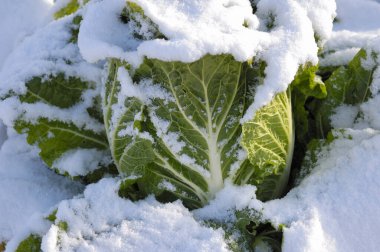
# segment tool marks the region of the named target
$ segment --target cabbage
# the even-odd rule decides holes
[[[169,62],[148,58],[135,70],[128,64],[119,60],[110,60],[108,68],[109,73],[105,84],[103,105],[106,130],[112,155],[119,172],[136,183],[141,191],[155,194],[159,197],[180,198],[191,207],[199,207],[207,203],[228,181],[240,185],[249,183],[257,185],[259,194],[264,200],[281,196],[288,180],[294,141],[294,134],[290,90],[277,95],[270,104],[258,110],[253,119],[242,124],[240,122],[253,100],[255,88],[262,82],[264,63],[250,64],[246,62],[239,62],[229,55],[207,55],[193,63]]]

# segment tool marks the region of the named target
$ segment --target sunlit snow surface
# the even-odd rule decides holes
[[[32,231],[43,234],[43,251],[54,251],[58,249],[65,251],[171,251],[227,251],[222,231],[205,227],[195,220],[214,217],[227,218],[229,208],[242,209],[247,206],[263,211],[264,216],[276,224],[285,224],[283,251],[377,251],[380,246],[380,241],[377,230],[380,225],[380,135],[380,96],[375,96],[359,108],[341,108],[333,121],[336,126],[354,128],[345,132],[351,137],[337,139],[330,147],[324,149],[314,170],[301,184],[282,199],[264,203],[255,200],[253,187],[236,188],[228,185],[209,206],[191,213],[178,202],[170,204],[160,204],[152,198],[136,203],[121,199],[117,195],[118,180],[105,179],[94,185],[88,186],[83,195],[72,198],[82,190],[80,186],[50,171],[38,160],[36,150],[25,145],[23,137],[10,132],[8,141],[4,126],[0,125],[0,203],[0,241],[13,239],[6,250],[12,251],[20,240]],[[336,50],[336,54],[324,60],[323,64],[341,64],[350,60],[360,46],[380,51],[380,4],[370,0],[337,0],[339,22],[330,40],[325,45],[326,49]],[[0,67],[14,47],[35,29],[44,24],[43,19],[49,8],[44,0],[34,1],[38,7],[31,8],[30,1],[6,1],[0,8],[0,34],[12,33],[7,39],[0,35]],[[70,230],[66,233],[59,231],[56,225],[49,226],[40,218],[59,203],[57,218],[69,224]],[[323,34],[325,24],[313,15],[312,8],[326,1],[300,0],[313,24],[313,28]],[[353,109],[362,109],[364,118],[354,125],[350,116]],[[124,48],[112,47],[104,43],[108,56],[122,52]],[[375,73],[374,90],[380,90],[379,70]],[[88,43],[90,56],[98,57]],[[20,24],[13,20],[36,20]],[[22,14],[24,19],[11,19]],[[224,1],[232,4],[239,1]],[[114,0],[115,6],[121,2]],[[148,1],[138,0],[142,4]],[[112,8],[104,11],[113,12]],[[56,245],[60,238],[60,246]]]
[[[336,140],[326,149],[321,153],[318,163],[311,175],[304,180],[301,185],[291,191],[285,198],[266,203],[264,207],[264,215],[278,224],[283,223],[289,226],[284,232],[284,251],[377,251],[380,245],[380,241],[376,231],[380,223],[380,182],[376,179],[380,174],[380,160],[379,156],[380,150],[380,132],[369,129],[356,131],[347,129],[346,133],[349,137]]]

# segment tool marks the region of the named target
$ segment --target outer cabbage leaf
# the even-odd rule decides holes
[[[371,86],[373,74],[377,67],[375,62],[376,54],[367,54],[366,50],[361,49],[347,66],[333,67],[326,67],[320,72],[326,80],[326,86],[327,96],[323,99],[313,99],[305,104],[308,114],[308,132],[304,140],[308,144],[302,143],[303,152],[307,152],[302,156],[303,158],[298,160],[300,168],[299,172],[295,177],[295,184],[299,184],[302,179],[311,171],[317,162],[319,153],[322,149],[329,145],[336,137],[344,133],[345,129],[333,129],[331,123],[331,117],[339,106],[344,105],[359,105],[368,100],[371,96]],[[358,113],[356,118],[360,117],[360,108]]]
[[[207,56],[196,62],[189,64],[145,59],[144,63],[135,71],[132,77],[135,84],[130,83],[129,90],[121,90],[129,84],[119,82],[120,75],[126,69],[115,62],[111,63],[108,82],[106,83],[105,118],[107,131],[113,157],[120,172],[128,176],[141,177],[145,190],[155,192],[158,196],[165,191],[185,200],[191,206],[196,207],[206,203],[217,191],[223,187],[223,180],[229,175],[231,163],[238,162],[237,156],[239,149],[238,141],[241,131],[239,120],[245,111],[248,88],[255,83],[247,83],[246,74],[240,74],[254,69],[245,64],[237,62],[230,56]],[[138,93],[147,95],[142,98]],[[116,118],[115,113],[121,115]]]
[[[289,173],[293,144],[293,131],[291,105],[288,91],[279,95],[267,106],[258,111],[253,121],[241,126],[240,121],[252,101],[255,87],[262,82],[265,63],[257,63],[252,66],[247,63],[238,62],[228,55],[206,56],[194,63],[166,62],[148,58],[136,69],[132,69],[127,63],[117,60],[111,60],[109,64],[109,75],[105,84],[104,109],[105,124],[113,158],[120,173],[134,182],[126,182],[124,185],[133,186],[143,193],[154,193],[159,199],[168,200],[180,198],[191,208],[199,207],[208,202],[224,185],[226,178],[237,184],[251,183],[257,185],[262,192],[258,195],[263,199],[270,199],[281,195]],[[266,154],[264,160],[257,151],[253,149],[252,140],[268,145],[269,151],[281,156],[271,164],[267,163],[276,156]],[[269,130],[267,136],[261,137],[262,132],[254,130],[257,124]],[[277,182],[282,186],[268,187],[265,181]],[[242,143],[248,151],[248,156],[240,143],[243,138]],[[126,186],[122,191],[132,193]],[[270,112],[276,114],[271,117]]]

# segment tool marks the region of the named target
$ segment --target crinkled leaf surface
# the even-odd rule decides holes
[[[82,81],[78,78],[72,77],[65,78],[64,74],[61,73],[56,76],[40,77],[35,77],[26,83],[27,91],[25,95],[20,96],[21,102],[31,103],[35,103],[40,101],[48,104],[62,108],[68,108],[79,102],[81,99],[82,92],[86,89],[90,87],[88,83]]]
[[[309,124],[309,118],[310,114],[308,110],[307,104],[309,99],[323,99],[327,96],[327,92],[326,87],[320,77],[316,75],[316,71],[318,70],[318,66],[307,65],[305,66],[301,66],[295,78],[291,84],[292,98],[292,105],[294,113],[294,120],[296,123],[295,132],[296,130],[296,142],[302,145],[302,148],[305,148],[305,146],[314,136],[314,132],[310,129]]]
[[[290,86],[292,99],[292,106],[295,129],[295,138],[294,153],[292,163],[292,172],[290,184],[294,182],[292,180],[299,171],[309,142],[312,139],[316,137],[315,127],[313,123],[312,114],[308,106],[311,101],[318,99],[324,99],[327,95],[326,85],[316,73],[319,67],[308,64],[300,67],[296,76]]]
[[[255,184],[258,188],[257,195],[262,199],[266,200],[281,196],[287,184],[292,159],[294,143],[294,128],[292,114],[291,97],[290,90],[276,95],[270,103],[257,111],[253,120],[243,124],[242,144],[246,149],[248,154],[248,158],[254,169],[243,175],[241,179],[242,184],[246,183]]]
[[[72,124],[68,124],[63,122],[53,120],[49,120],[45,118],[41,118],[35,123],[29,123],[21,120],[17,122],[15,128],[21,133],[26,131],[28,135],[27,139],[29,144],[37,144],[40,149],[40,156],[48,166],[54,168],[53,165],[54,161],[67,151],[73,149],[81,148],[88,149],[95,148],[107,150],[108,144],[105,135],[98,134],[90,130],[81,129]]]

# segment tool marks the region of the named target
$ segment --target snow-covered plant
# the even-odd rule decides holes
[[[41,158],[48,167],[59,173],[90,183],[109,176],[120,176],[115,180],[104,180],[94,187],[99,192],[101,183],[111,185],[107,192],[123,207],[125,202],[114,193],[117,185],[119,196],[139,200],[153,194],[160,202],[172,202],[178,199],[189,209],[201,208],[210,203],[222,189],[228,186],[255,185],[257,199],[264,201],[281,197],[288,190],[291,170],[301,178],[311,169],[317,151],[332,140],[330,131],[335,127],[330,117],[343,105],[360,105],[369,98],[376,55],[362,50],[347,66],[319,68],[317,55],[331,27],[334,11],[321,4],[326,22],[318,23],[311,9],[315,1],[242,1],[175,1],[165,0],[157,1],[141,0],[83,1],[71,0],[54,14],[56,20],[27,39],[13,59],[20,57],[29,60],[21,64],[15,59],[5,68],[9,73],[0,91],[2,109],[15,112],[1,119],[18,132],[26,134],[28,143],[37,147]],[[272,227],[256,210],[246,209],[233,212],[233,223],[212,220],[204,222],[210,226],[223,228],[235,241],[230,243],[238,250],[267,245],[276,251],[280,250],[281,226]],[[57,211],[52,214],[50,234],[63,240],[70,238],[64,212]],[[86,193],[76,199],[84,204],[89,201],[101,209],[102,205]],[[85,211],[74,203],[72,211],[76,213]],[[40,243],[39,236],[29,236],[31,242]],[[30,55],[37,45],[48,50],[38,50]],[[354,116],[360,121],[360,111]],[[82,220],[87,226],[92,220]],[[79,231],[83,226],[73,224]]]
[[[287,185],[293,153],[295,133],[293,107],[303,101],[292,104],[293,91],[302,93],[305,99],[320,89],[323,94],[323,84],[317,83],[315,76],[315,67],[306,62],[300,68],[292,85],[263,102],[257,95],[271,76],[266,77],[273,67],[269,59],[252,56],[244,61],[240,51],[229,53],[219,52],[195,57],[184,52],[177,53],[173,58],[141,56],[137,64],[135,58],[108,57],[107,76],[101,88],[98,66],[85,62],[79,52],[86,56],[90,53],[80,45],[92,37],[88,32],[98,32],[91,25],[91,13],[98,11],[104,2],[94,3],[87,11],[88,18],[81,25],[82,13],[79,2],[73,0],[56,13],[57,21],[46,28],[58,37],[47,41],[42,31],[31,38],[42,43],[51,43],[48,56],[42,53],[30,56],[30,64],[34,64],[40,69],[33,71],[28,67],[25,76],[18,74],[17,84],[2,89],[5,105],[16,107],[16,113],[8,121],[18,132],[27,134],[29,143],[39,146],[41,157],[46,164],[60,173],[75,177],[81,176],[86,181],[98,180],[111,166],[109,151],[120,174],[126,178],[120,189],[126,191],[137,188],[138,194],[145,195],[152,193],[164,201],[180,198],[190,209],[206,205],[226,183],[256,185],[258,199],[267,200],[281,196]],[[110,10],[117,13],[112,24],[127,32],[122,40],[124,47],[130,50],[147,42],[171,41],[172,34],[148,17],[140,6],[134,2],[123,3],[116,1],[108,6]],[[253,16],[248,10],[240,27],[246,37],[259,36],[257,43],[263,43],[269,38],[279,36],[271,32],[276,26],[275,18],[283,18],[279,12],[277,17],[268,5],[262,3],[262,11]],[[203,14],[200,19],[219,19],[215,12]],[[180,5],[173,5],[179,13],[185,13]],[[257,25],[257,16],[262,19],[262,28]],[[241,41],[234,41],[237,45],[245,49]],[[9,66],[15,72],[21,66]],[[250,4],[242,4],[242,8],[251,8]],[[199,20],[198,26],[208,31]],[[296,7],[288,5],[289,12]],[[174,58],[190,57],[180,61]],[[227,5],[227,15],[231,12]],[[186,19],[182,25],[188,26]],[[63,16],[75,11],[73,15]],[[257,9],[255,1],[252,6]]]
[[[127,192],[131,186],[143,194],[154,193],[157,197],[166,200],[181,198],[187,206],[194,208],[204,205],[221,190],[226,182],[239,185],[252,184],[258,186],[257,197],[266,200],[281,196],[287,184],[291,164],[294,145],[294,122],[292,108],[292,90],[297,89],[304,93],[305,99],[311,95],[323,97],[318,92],[324,92],[323,83],[318,83],[314,77],[316,68],[311,66],[301,66],[294,85],[274,96],[270,102],[253,113],[247,110],[254,101],[256,89],[265,82],[266,62],[252,57],[249,61],[238,61],[230,54],[206,55],[189,63],[173,60],[151,59],[145,56],[137,66],[125,59],[111,59],[108,63],[108,76],[105,83],[103,103],[105,126],[113,159],[120,173],[127,177],[121,189]],[[125,20],[134,22],[133,27],[145,27],[147,31],[136,38],[145,40],[154,38],[162,40],[168,40],[136,4],[129,3],[123,14]],[[269,31],[274,23],[264,28]],[[316,88],[321,84],[323,89]]]
[[[127,73],[130,66],[116,61],[111,61],[109,67],[109,77],[106,83],[105,102],[105,124],[112,153],[120,173],[130,177],[140,185],[140,189],[159,195],[163,192],[169,192],[196,207],[207,203],[220,190],[227,179],[236,184],[257,184],[267,199],[280,196],[287,181],[292,155],[294,138],[290,91],[277,95],[271,103],[258,111],[254,119],[240,125],[240,121],[253,99],[253,93],[263,75],[261,66],[238,62],[231,56],[225,55],[214,56],[208,55],[193,63],[168,62],[146,59],[137,69],[129,70],[132,74]],[[270,185],[267,177],[273,175]]]
[[[21,231],[0,234],[0,251],[141,251],[280,251],[284,248],[294,252],[294,245],[307,247],[314,237],[328,252],[341,241],[333,228],[324,228],[333,215],[335,221],[330,226],[346,230],[346,217],[336,218],[343,201],[352,197],[355,205],[365,205],[356,191],[363,181],[373,181],[379,145],[380,113],[375,109],[380,103],[379,42],[354,41],[358,34],[345,31],[332,36],[342,36],[343,41],[328,40],[335,14],[335,1],[319,0],[56,0],[46,26],[25,37],[0,68],[0,135],[6,135],[2,124],[6,124],[9,138],[0,150],[1,159],[19,145],[9,141],[17,131],[17,143],[25,139],[31,146],[20,147],[40,166],[37,154],[46,166],[63,176],[59,176],[48,170],[44,171],[66,183],[78,188],[44,208],[44,213],[34,215]],[[376,191],[361,185],[362,194],[377,195]],[[367,178],[356,184],[356,174]],[[363,164],[361,156],[368,156],[370,162]]]

